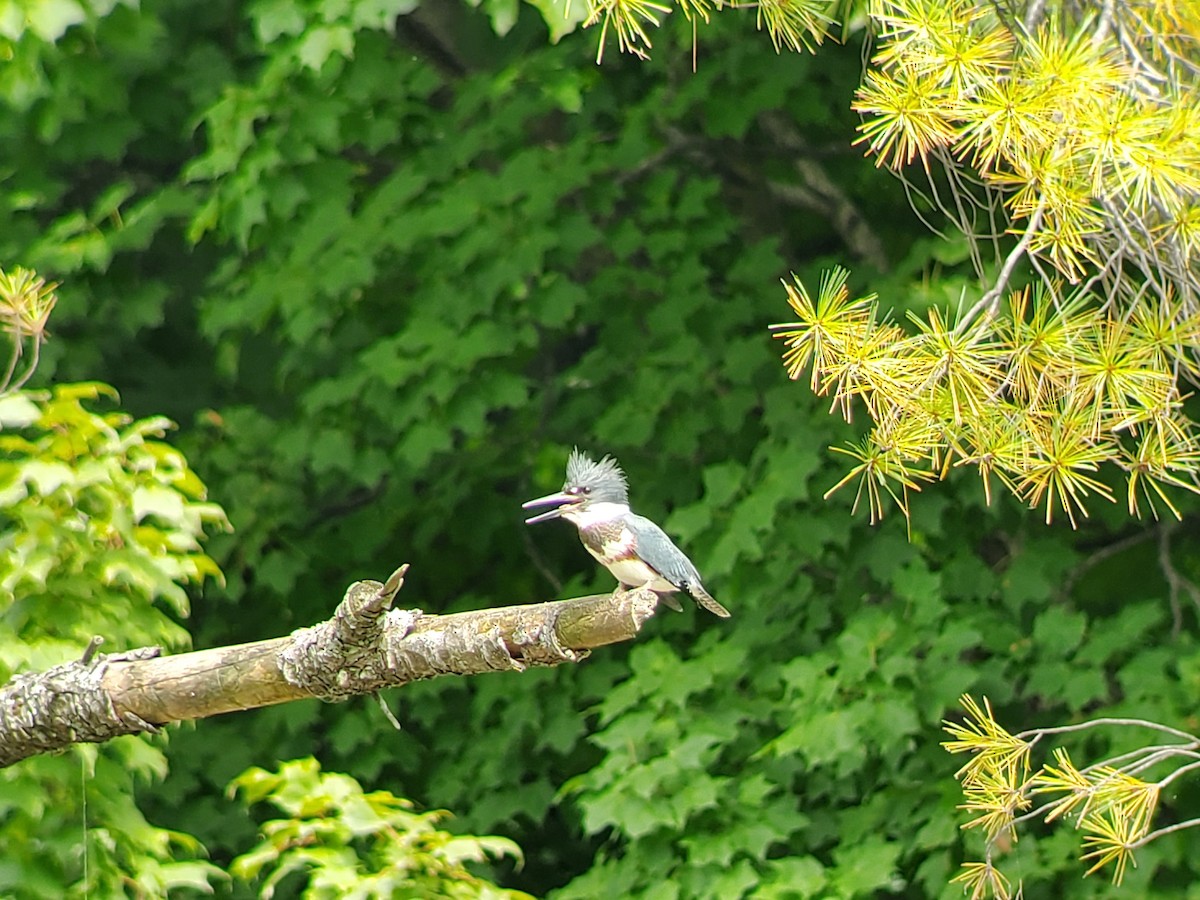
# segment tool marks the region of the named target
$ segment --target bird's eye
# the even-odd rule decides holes
[[[581,492],[586,495],[591,493],[591,487],[587,486],[585,486],[581,488]]]

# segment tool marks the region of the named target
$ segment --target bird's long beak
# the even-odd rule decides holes
[[[522,504],[522,509],[530,509],[545,506],[553,506],[554,508],[526,519],[525,524],[532,524],[560,517],[567,506],[575,504],[579,498],[574,495],[563,492],[559,492],[528,501]]]

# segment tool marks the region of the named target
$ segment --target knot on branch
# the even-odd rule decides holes
[[[556,665],[561,662],[578,662],[590,656],[590,651],[584,649],[576,650],[562,646],[557,634],[558,627],[559,611],[554,611],[547,615],[544,620],[532,623],[518,622],[511,635],[513,667],[523,671],[529,664],[540,665]]]
[[[423,613],[416,610],[389,610],[409,568],[406,563],[394,572],[386,583],[366,580],[351,584],[330,620],[292,633],[290,644],[277,655],[279,668],[288,683],[326,701],[337,702],[374,689],[387,682],[388,655],[384,648],[385,637],[401,637],[408,634]]]
[[[110,662],[154,658],[162,652],[159,647],[146,647],[110,655],[94,653],[94,640],[82,659],[65,663],[40,673],[15,675],[0,693],[0,729],[7,737],[0,749],[0,767],[36,753],[58,750],[74,742],[102,742],[118,736],[142,732],[157,732],[157,726],[128,711],[118,711],[101,685]]]
[[[420,611],[388,609],[403,582],[404,565],[384,584],[364,580],[350,586],[331,620],[295,632],[276,658],[279,669],[287,683],[309,695],[335,702],[352,696],[448,674],[466,675],[506,671],[522,671],[531,666],[553,666],[586,658],[590,648],[632,638],[655,610],[660,598],[651,590],[635,590],[533,605],[493,608],[449,615],[423,615]]]

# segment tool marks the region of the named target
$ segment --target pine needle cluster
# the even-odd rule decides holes
[[[794,379],[811,364],[811,387],[849,417],[854,398],[861,398],[874,425],[864,440],[839,450],[854,462],[836,488],[853,483],[876,521],[891,498],[907,515],[909,492],[963,464],[977,468],[989,503],[995,482],[1044,513],[1048,523],[1059,511],[1074,525],[1093,496],[1115,501],[1114,480],[1100,475],[1105,462],[1122,470],[1126,505],[1135,516],[1164,508],[1179,517],[1169,489],[1197,490],[1200,450],[1195,423],[1183,412],[1186,386],[1200,375],[1200,200],[1200,6],[1154,2],[1110,3],[1088,18],[1075,5],[1048,3],[1006,5],[962,0],[870,0],[877,41],[854,107],[864,116],[860,139],[880,164],[924,178],[908,184],[919,212],[939,211],[967,237],[981,286],[973,304],[953,315],[937,308],[913,320],[911,333],[884,319],[872,297],[850,301],[840,270],[825,277],[815,302],[800,283],[784,285],[800,321],[777,327],[788,348],[783,361]],[[1013,288],[1018,271],[1028,271],[1032,283]]]
[[[673,6],[647,0],[585,0],[586,12],[583,21],[584,27],[601,26],[597,52],[597,63],[601,62],[610,29],[616,34],[618,49],[643,59],[648,58],[652,43],[648,30],[659,27],[665,16],[677,8],[694,26],[700,19],[707,24],[711,13],[729,9],[755,9],[758,30],[766,29],[777,53],[785,49],[797,52],[810,51],[823,42],[834,22],[831,14],[842,0],[675,0]]]
[[[996,482],[1051,520],[1060,511],[1074,526],[1091,496],[1115,500],[1112,488],[1098,476],[1105,462],[1121,470],[1130,514],[1159,516],[1159,505],[1179,516],[1168,489],[1199,491],[1200,442],[1194,422],[1183,413],[1178,375],[1200,376],[1191,347],[1200,345],[1200,315],[1177,302],[1139,305],[1122,317],[1078,295],[1056,304],[1052,289],[1039,285],[1012,291],[1002,314],[984,327],[972,327],[934,307],[925,318],[913,315],[911,332],[883,319],[874,295],[851,299],[843,268],[826,272],[815,299],[798,279],[784,287],[798,321],[772,326],[787,346],[783,362],[794,380],[807,371],[813,392],[832,397],[833,407],[849,420],[858,399],[874,424],[862,440],[834,450],[852,459],[853,467],[828,493],[856,484],[856,507],[865,501],[873,523],[883,516],[889,498],[908,516],[908,493],[965,465],[978,470],[989,503]]]
[[[1200,6],[1154,2],[1107,4],[1100,15],[1084,17],[1075,4],[1044,3],[1007,5],[961,0],[872,0],[871,13],[879,41],[854,106],[864,117],[861,140],[880,164],[898,170],[916,160],[928,174],[934,167],[944,170],[943,195],[932,181],[927,197],[968,235],[987,239],[1024,221],[1031,238],[1027,249],[1073,284],[1103,269],[1101,280],[1109,298],[1131,301],[1145,282],[1160,299],[1168,299],[1171,285],[1187,284],[1186,300],[1194,301],[1200,251],[1200,105],[1196,103]],[[996,199],[1005,214],[999,223],[981,223],[981,211],[994,212]],[[1120,278],[1124,269],[1137,271],[1139,279]]]
[[[1200,67],[1200,6],[1135,2],[1105,5],[1100,15],[1080,19],[1074,5],[1048,3],[1009,6],[963,0],[872,0],[870,9],[878,40],[854,108],[864,115],[860,138],[879,163],[899,171],[917,162],[927,186],[910,185],[920,210],[940,210],[970,241],[976,273],[992,286],[954,319],[940,309],[914,320],[915,335],[883,322],[872,300],[848,301],[842,273],[826,279],[814,304],[800,283],[785,286],[801,321],[780,327],[789,348],[784,360],[793,379],[812,361],[812,387],[848,415],[852,397],[862,397],[875,426],[865,440],[844,450],[855,466],[837,487],[856,481],[875,521],[889,495],[907,515],[907,493],[963,464],[977,467],[990,503],[994,479],[1050,519],[1060,510],[1075,525],[1089,497],[1116,498],[1099,469],[1108,462],[1124,471],[1126,504],[1133,515],[1165,508],[1178,517],[1167,488],[1197,489],[1200,453],[1195,424],[1183,411],[1184,383],[1196,380],[1200,330],[1200,106],[1195,103]],[[1032,271],[1033,285],[1013,290],[1009,285],[1022,264]],[[1001,257],[1006,233],[1020,236]]]
[[[0,271],[0,329],[8,335],[12,345],[6,369],[0,376],[0,393],[15,391],[26,383],[37,367],[41,346],[47,338],[47,323],[57,301],[56,283],[49,284],[35,273],[18,266],[10,272]]]
[[[1086,875],[1107,869],[1118,886],[1131,864],[1137,866],[1133,852],[1161,835],[1200,824],[1200,819],[1185,820],[1155,831],[1150,830],[1163,788],[1195,767],[1200,738],[1143,720],[1105,719],[1012,735],[999,725],[986,698],[981,705],[968,695],[961,699],[967,714],[964,722],[944,722],[949,739],[942,744],[951,753],[970,753],[970,759],[957,773],[965,796],[960,808],[975,816],[962,827],[981,830],[986,841],[983,860],[965,862],[955,879],[974,900],[1013,897],[1012,885],[995,860],[1019,838],[1018,826],[1035,818],[1069,821],[1083,834],[1081,859],[1090,865]],[[1167,734],[1173,741],[1137,750],[1078,769],[1064,747],[1053,748],[1051,762],[1031,771],[1031,751],[1047,736],[1118,727],[1151,728]],[[1138,777],[1151,768],[1176,766],[1156,782]]]

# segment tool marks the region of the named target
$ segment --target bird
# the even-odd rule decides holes
[[[663,530],[651,520],[633,512],[629,505],[627,479],[618,462],[608,455],[596,462],[576,447],[568,458],[565,482],[561,491],[525,502],[522,508],[526,510],[549,506],[549,510],[527,518],[526,525],[560,518],[577,526],[581,541],[588,552],[614,575],[623,589],[648,588],[673,609],[683,609],[672,594],[681,591],[687,594],[702,608],[722,618],[730,617],[729,611],[708,592],[696,567]]]

